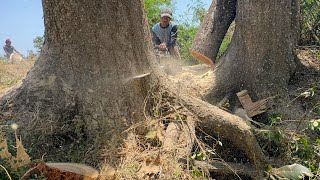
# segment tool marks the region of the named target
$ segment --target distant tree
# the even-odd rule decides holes
[[[171,0],[144,0],[145,8],[147,13],[147,17],[149,22],[149,25],[152,26],[158,22],[159,22],[160,18],[160,14],[161,8],[166,6],[168,7],[172,7],[173,4],[172,4]]]
[[[43,46],[44,41],[44,37],[42,36],[36,36],[33,40],[34,45],[33,45],[35,49],[36,47],[36,49],[39,54]]]
[[[35,52],[32,50],[28,50],[27,57],[28,60],[32,60],[32,61],[36,60],[39,54]]]
[[[189,5],[189,12],[190,10],[193,14],[192,21],[192,23],[201,23],[203,20],[207,11],[206,11],[204,2],[200,0],[194,1],[196,0],[192,0],[192,1]]]
[[[184,61],[188,64],[193,65],[191,64],[196,64],[199,62],[193,58],[190,54],[190,47],[191,49],[193,39],[197,31],[199,26],[197,25],[193,25],[187,22],[185,22],[181,24],[180,23],[179,28],[178,42],[180,49],[180,53],[183,60]]]

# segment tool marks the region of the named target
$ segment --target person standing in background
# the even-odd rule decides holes
[[[21,56],[22,56],[21,53],[20,53],[11,45],[11,41],[10,39],[6,39],[5,44],[3,47],[4,50],[6,54],[6,57],[10,60],[11,60],[10,58],[13,53],[16,53],[20,55]]]
[[[11,41],[10,39],[6,39],[5,43],[6,43],[3,47],[3,49],[6,54],[6,56],[9,61],[9,62],[13,62],[15,58],[16,60],[17,58],[17,56],[14,57],[16,58],[12,57],[16,54],[18,54],[18,57],[19,61],[23,60],[23,58],[21,54],[22,53],[20,53],[11,45]]]

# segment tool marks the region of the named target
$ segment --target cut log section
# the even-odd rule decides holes
[[[21,179],[22,180],[26,180],[30,179],[33,175],[38,174],[36,175],[41,175],[48,179],[63,179],[84,180],[95,180],[99,178],[99,172],[95,169],[89,166],[83,164],[71,163],[39,163],[37,166],[27,171]]]
[[[214,67],[214,64],[212,60],[206,56],[194,50],[191,50],[191,54],[194,58],[203,63],[206,64],[211,67]]]
[[[249,117],[252,117],[262,113],[265,112],[268,108],[266,104],[268,99],[263,99],[256,102],[252,102],[252,100],[250,96],[249,95],[247,90],[243,90],[243,91],[237,93],[239,100],[243,107],[246,111]]]

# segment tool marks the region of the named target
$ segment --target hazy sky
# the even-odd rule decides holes
[[[0,52],[1,57],[4,53],[2,47],[4,44],[5,39],[10,38],[14,47],[19,51],[25,55],[27,55],[27,51],[33,49],[33,39],[37,36],[42,36],[44,31],[42,5],[41,0],[0,0],[0,10],[1,14],[0,23],[0,43],[1,47]],[[196,0],[175,0],[176,4],[176,9],[175,16],[177,21],[182,17],[192,17],[188,10],[188,8],[192,2],[199,2]],[[201,0],[207,9],[208,8],[212,0]]]

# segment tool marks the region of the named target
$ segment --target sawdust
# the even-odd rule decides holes
[[[173,83],[177,84],[180,90],[181,91],[192,96],[200,98],[208,92],[214,84],[214,72],[209,66],[201,64],[202,65],[186,66],[182,66],[180,71],[173,76],[172,75],[168,75],[169,79],[173,81]]]

